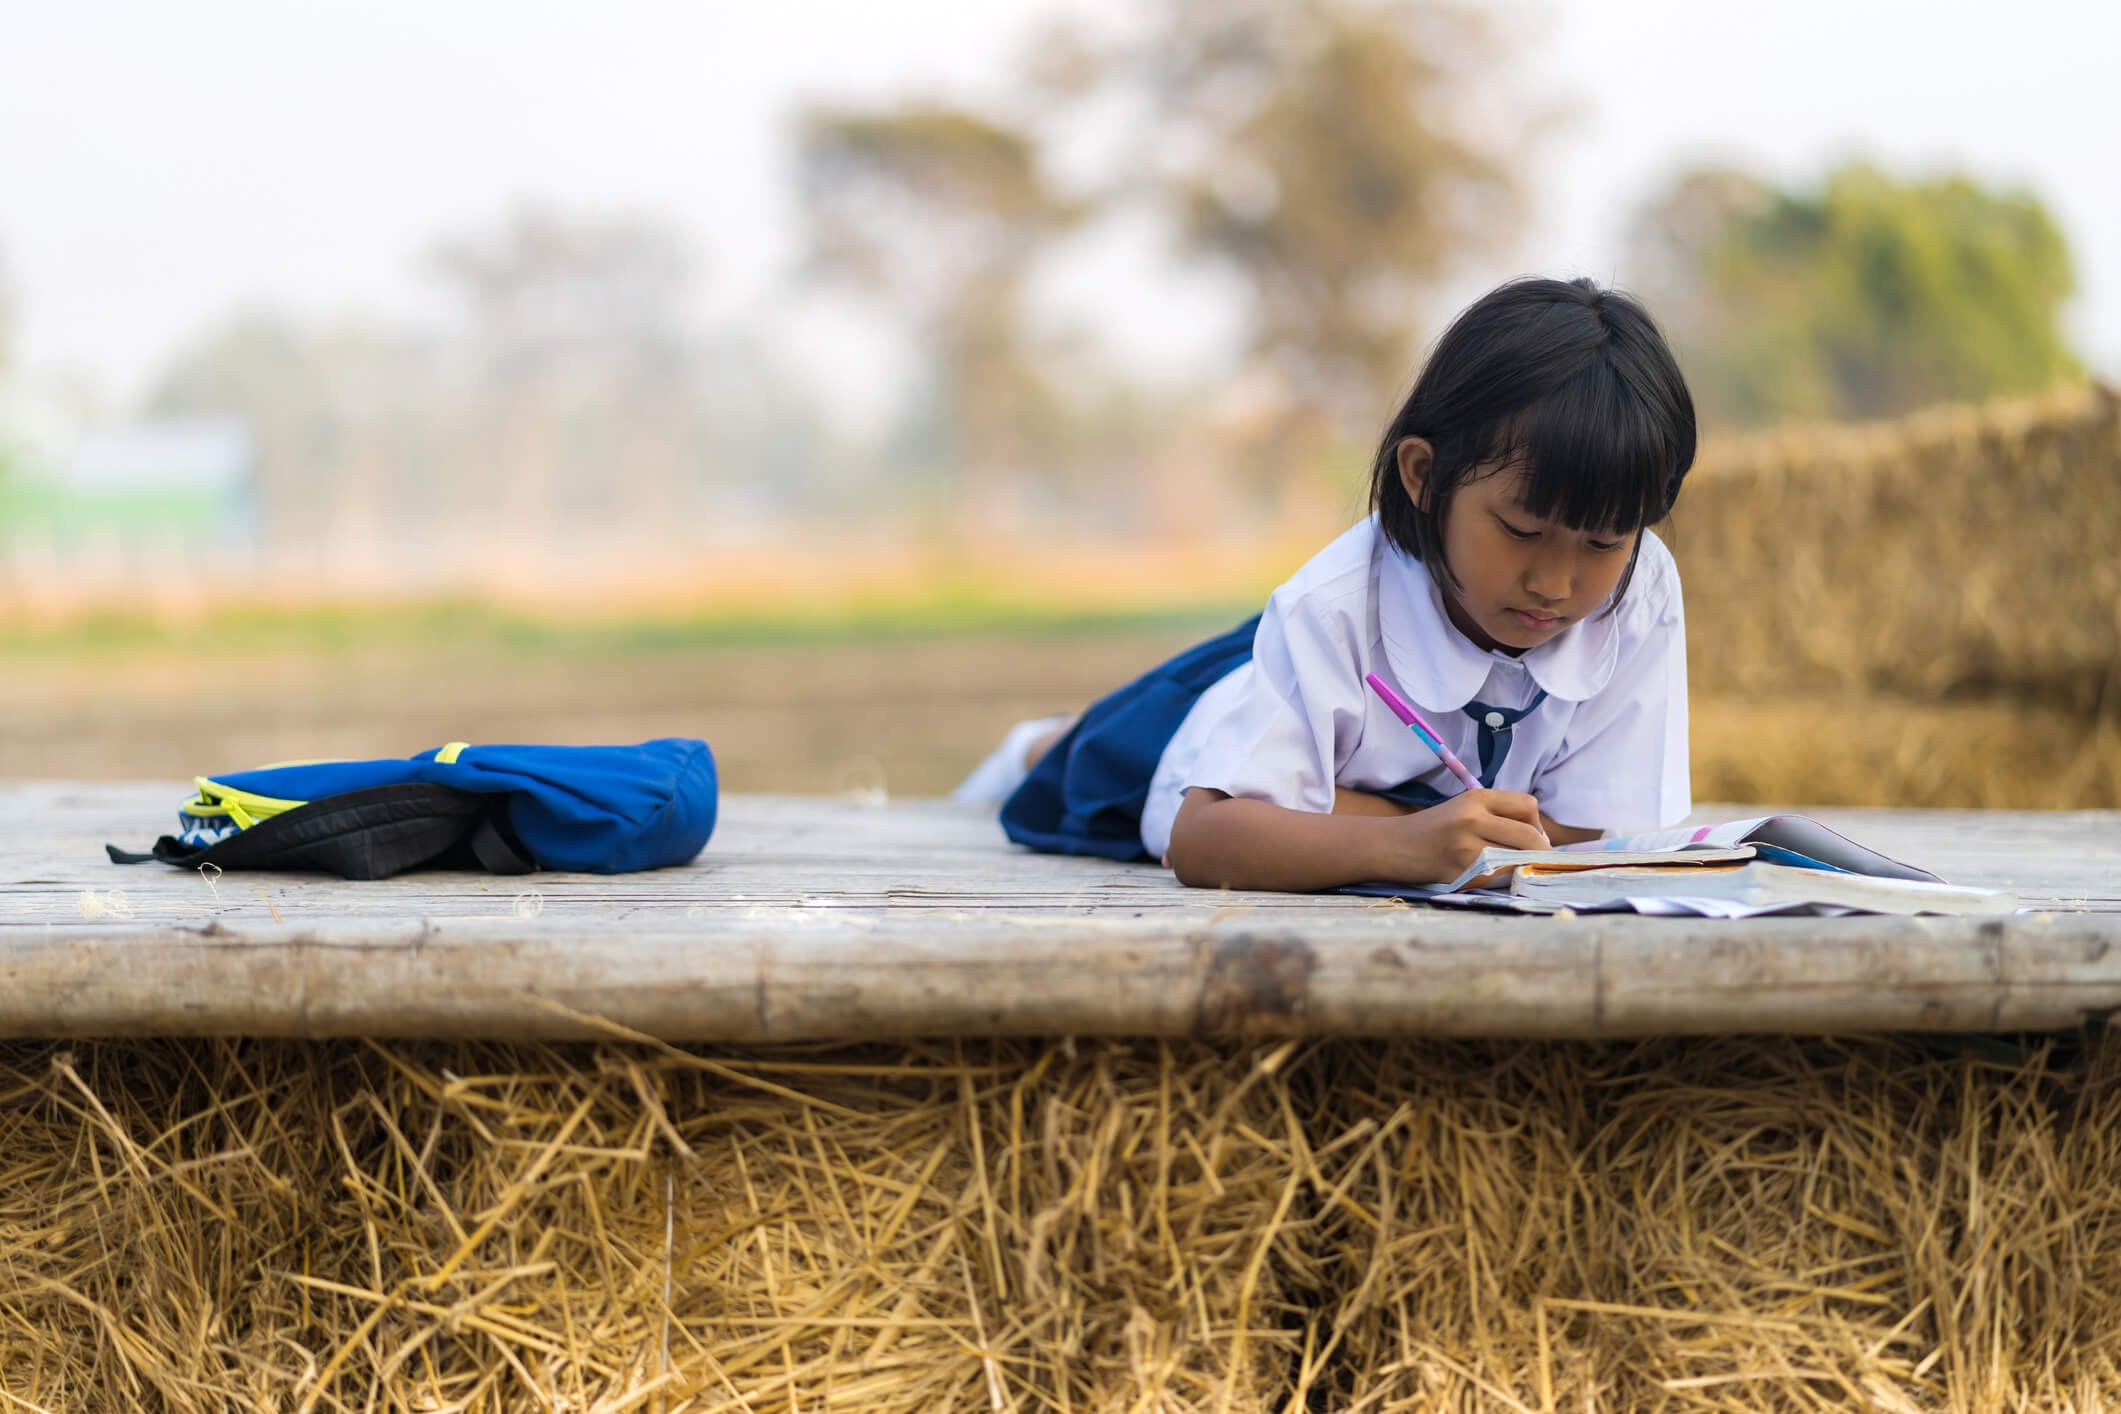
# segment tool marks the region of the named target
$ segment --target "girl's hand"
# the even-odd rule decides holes
[[[1405,883],[1446,883],[1457,877],[1485,846],[1537,849],[1548,845],[1532,795],[1479,789],[1405,816],[1378,810],[1318,814],[1196,787],[1187,791],[1175,820],[1166,859],[1181,883],[1195,887],[1303,891],[1383,880]]]
[[[1550,840],[1541,827],[1538,805],[1533,795],[1482,788],[1468,791],[1390,824],[1401,836],[1403,859],[1390,877],[1403,882],[1446,883],[1456,878],[1488,847],[1523,850],[1550,849]]]

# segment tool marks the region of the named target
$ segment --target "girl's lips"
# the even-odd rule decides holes
[[[1520,623],[1526,627],[1537,630],[1551,628],[1560,621],[1560,616],[1551,614],[1542,615],[1511,607],[1508,612]]]

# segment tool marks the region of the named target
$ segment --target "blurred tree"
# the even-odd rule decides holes
[[[12,324],[11,290],[4,260],[0,260],[0,380],[4,380],[10,363]],[[10,446],[12,429],[0,424],[0,483],[10,478],[14,456]]]
[[[0,258],[0,371],[4,371],[9,365],[11,349],[12,323],[12,290],[5,261]]]
[[[443,239],[431,249],[430,264],[455,298],[470,333],[486,352],[490,372],[504,384],[521,385],[561,378],[631,384],[674,379],[681,371],[689,340],[688,306],[695,270],[689,240],[677,225],[652,213],[584,214],[527,202],[493,228]]]
[[[403,534],[406,507],[419,505],[425,514],[450,511],[450,479],[418,452],[420,424],[433,422],[434,352],[406,334],[376,326],[351,324],[315,329],[271,312],[251,311],[224,322],[178,353],[160,375],[148,399],[148,412],[159,415],[226,415],[243,419],[256,441],[260,525],[274,554],[295,555],[332,540]]]
[[[892,307],[910,323],[931,353],[934,390],[951,461],[965,480],[959,511],[969,524],[984,524],[1018,486],[1036,453],[1031,432],[1047,395],[1029,357],[1022,307],[1023,290],[1041,252],[1080,215],[1050,189],[1031,138],[1009,126],[960,108],[912,104],[876,111],[813,109],[800,122],[801,195],[808,224],[808,261],[814,272],[845,281]]]
[[[1127,35],[1105,40],[1081,30],[1055,32],[1042,42],[1032,62],[1035,78],[1061,96],[1132,98],[1135,126],[1155,132],[1155,142],[1133,142],[1127,194],[1149,196],[1175,212],[1183,250],[1224,263],[1242,276],[1255,298],[1250,348],[1298,415],[1340,436],[1367,437],[1389,412],[1385,403],[1411,376],[1416,336],[1436,313],[1424,301],[1465,256],[1503,248],[1524,207],[1514,172],[1546,116],[1496,99],[1503,45],[1480,11],[1446,0],[1159,0]]]
[[[1929,403],[2035,389],[2080,371],[2060,327],[2060,311],[2074,284],[2065,238],[2043,205],[2031,194],[1990,192],[1962,175],[1907,183],[1860,162],[1831,172],[1817,191],[1780,191],[1745,173],[1717,168],[1686,173],[1638,214],[1631,241],[1635,283],[1674,339],[1705,417],[1753,425],[1781,418],[1858,419],[1895,415]]]
[[[782,368],[765,336],[741,327],[694,330],[679,310],[655,308],[643,291],[673,286],[655,271],[666,262],[611,252],[592,260],[549,253],[534,223],[509,222],[487,236],[443,244],[466,272],[463,322],[441,332],[350,321],[327,326],[265,311],[226,320],[181,352],[164,370],[152,396],[152,411],[240,416],[257,439],[260,519],[275,553],[299,559],[327,551],[356,570],[373,563],[461,574],[534,571],[552,578],[583,569],[594,556],[642,572],[685,562],[710,538],[739,538],[764,522],[836,501],[849,476],[818,403]],[[568,229],[611,228],[607,223],[569,221]]]
[[[531,202],[520,204],[494,225],[439,240],[430,250],[430,267],[453,297],[485,383],[477,391],[463,473],[491,505],[504,507],[521,543],[544,546],[597,534],[622,535],[650,526],[672,526],[681,515],[694,469],[691,387],[698,341],[689,306],[695,270],[690,240],[677,224],[653,212],[586,212]]]

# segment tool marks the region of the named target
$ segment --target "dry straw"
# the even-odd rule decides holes
[[[2004,701],[1923,701],[1868,694],[1857,696],[1696,696],[1691,712],[1692,782],[1696,801],[1742,801],[1901,808],[2106,809],[2121,807],[2121,710],[2102,718]]]
[[[1713,629],[1695,636],[1690,661],[1695,688],[1712,694],[1887,693],[1922,701],[1942,696],[2005,698],[2051,709],[2121,718],[2121,399],[2110,389],[2084,385],[2025,400],[1943,408],[1894,422],[1774,433],[1706,447],[1681,499],[1671,536],[1686,579],[1689,623]]]
[[[2072,387],[2027,400],[1942,408],[1886,424],[1786,431],[1708,445],[1666,532],[1682,565],[1688,605],[1695,798],[1911,807],[2116,808],[2121,802],[2121,398],[2101,387]]]
[[[661,1047],[133,1042],[0,1047],[0,1407],[53,1410],[819,1410],[2100,1409],[2121,1400],[2121,1063],[2093,1037],[2015,1044],[1758,1038],[1592,1044],[1014,1042],[741,1053]]]

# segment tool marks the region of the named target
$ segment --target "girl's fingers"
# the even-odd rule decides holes
[[[1527,793],[1495,790],[1483,792],[1487,806],[1494,814],[1521,821],[1537,828],[1540,824],[1538,804],[1535,797]]]
[[[1497,816],[1490,819],[1488,828],[1484,833],[1488,841],[1503,848],[1525,850],[1542,850],[1550,848],[1550,842],[1538,826],[1525,824],[1521,821]]]
[[[1490,790],[1482,793],[1482,802],[1492,817],[1493,829],[1485,834],[1491,842],[1507,848],[1544,850],[1553,847],[1542,827],[1537,801],[1530,794]]]

